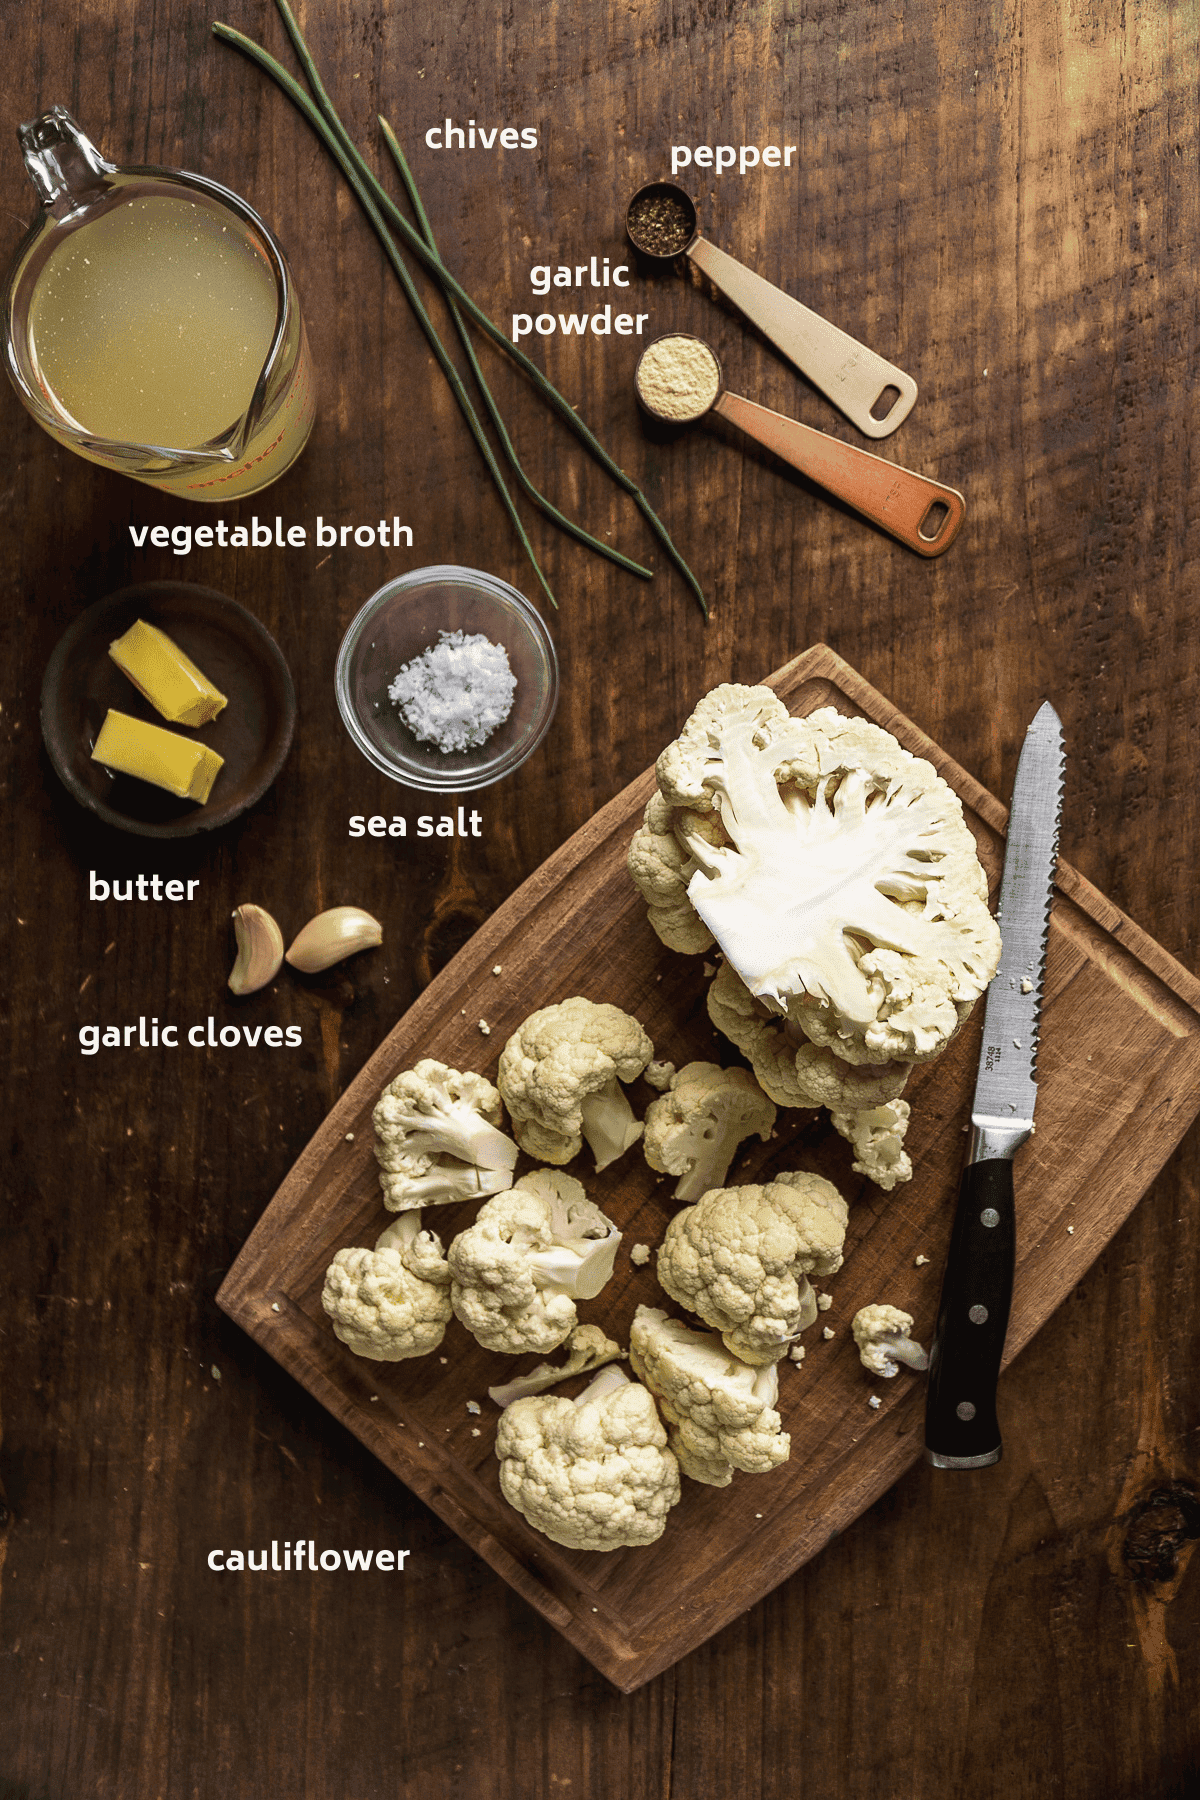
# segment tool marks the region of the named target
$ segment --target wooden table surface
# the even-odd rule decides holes
[[[532,594],[530,570],[377,244],[305,124],[259,71],[207,34],[213,7],[294,66],[270,0],[39,0],[4,11],[8,146],[0,170],[7,255],[33,211],[11,127],[60,102],[116,161],[186,166],[227,182],[259,208],[285,243],[303,299],[320,389],[317,429],[296,468],[257,499],[210,510],[168,498],[79,460],[49,440],[5,390],[1,537],[6,1176],[0,1310],[5,1528],[0,1537],[0,1800],[612,1796],[937,1800],[942,1796],[1185,1797],[1200,1775],[1198,1357],[1196,1128],[1070,1298],[1003,1378],[1004,1462],[958,1478],[917,1469],[768,1599],[632,1697],[621,1696],[214,1307],[215,1290],[273,1191],[347,1082],[434,973],[526,875],[656,756],[709,685],[757,679],[812,642],[827,641],[992,791],[1007,796],[1024,727],[1044,697],[1063,715],[1069,754],[1063,854],[1191,970],[1200,968],[1200,438],[1191,421],[1200,345],[1196,160],[1200,28],[1194,0],[766,1],[388,8],[375,0],[301,8],[311,45],[353,134],[379,164],[378,111],[405,143],[445,258],[499,322],[538,309],[530,268],[621,259],[624,200],[682,144],[797,145],[790,169],[691,173],[709,236],[910,370],[922,397],[884,454],[963,489],[968,520],[945,558],[923,563],[720,426],[675,436],[643,428],[631,394],[636,345],[613,336],[528,341],[547,370],[660,510],[713,601],[708,626],[635,514],[495,353],[484,360],[530,473],[561,505],[659,571],[650,585],[601,562],[526,515],[554,593],[563,700],[547,743],[516,776],[478,795],[479,839],[416,839],[417,814],[441,809],[375,774],[342,732],[331,683],[337,642],[359,606],[386,577],[439,561],[483,567]],[[60,788],[39,742],[38,687],[54,643],[84,606],[128,581],[195,580],[237,597],[275,633],[296,678],[300,721],[291,760],[268,798],[213,842],[158,845],[97,826]],[[385,921],[385,948],[318,979],[280,979],[263,1015],[302,1031],[299,1050],[80,1050],[81,1025],[230,1020],[228,913],[244,899],[269,906],[291,930],[325,905],[356,901]],[[856,442],[854,430],[699,282],[632,273],[630,308],[711,340],[737,390]],[[254,516],[296,524],[409,524],[412,548],[136,550],[127,527]],[[212,1574],[208,1551],[298,1539],[409,1550],[404,1575]],[[198,878],[193,903],[91,901],[88,873]],[[537,128],[537,150],[432,150],[424,135],[446,121]],[[405,840],[349,839],[351,814],[407,817]],[[589,312],[614,295],[585,288],[543,304]]]

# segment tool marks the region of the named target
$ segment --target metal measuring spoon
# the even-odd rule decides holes
[[[719,360],[706,342],[689,334],[671,333],[653,340],[641,354],[634,374],[638,401],[653,418],[677,425],[695,423],[711,412],[723,417],[917,553],[926,557],[940,556],[951,545],[965,517],[965,501],[957,490],[915,473],[731,393],[724,387]]]
[[[917,398],[917,386],[910,376],[701,237],[699,232],[696,206],[685,190],[674,183],[662,181],[645,185],[634,194],[627,209],[625,227],[631,245],[651,262],[665,268],[684,253],[857,428],[877,440],[892,433],[907,417]],[[882,404],[892,390],[891,404]]]

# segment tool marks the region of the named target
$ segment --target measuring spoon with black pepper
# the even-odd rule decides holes
[[[692,424],[712,412],[724,418],[921,556],[932,558],[943,554],[955,539],[965,516],[965,502],[960,492],[765,408],[725,389],[719,359],[704,341],[690,334],[675,333],[655,338],[641,354],[634,374],[638,402],[651,417],[675,425]]]
[[[917,386],[910,376],[700,236],[696,206],[685,190],[672,182],[660,181],[645,185],[633,195],[626,212],[626,233],[633,247],[650,261],[666,268],[682,253],[769,338],[768,339],[867,436],[878,440],[891,434],[909,414],[917,398]]]

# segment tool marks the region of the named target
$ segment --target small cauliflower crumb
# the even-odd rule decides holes
[[[482,1035],[487,1036],[491,1035],[491,1029],[490,1025],[485,1019],[481,1018],[478,1022],[478,1029]]]
[[[817,1306],[820,1311],[827,1311],[832,1307],[833,1301],[832,1296],[826,1292],[819,1292],[817,1296]]]
[[[1074,1235],[1074,1227],[1069,1225],[1066,1229],[1068,1235]]]
[[[480,747],[510,715],[517,683],[503,646],[491,642],[484,634],[440,631],[439,640],[402,668],[388,687],[388,696],[398,708],[403,722],[420,742],[429,743],[446,754]]]
[[[658,1091],[665,1093],[670,1089],[672,1077],[676,1074],[676,1066],[672,1061],[651,1059],[643,1072],[643,1077],[647,1083]]]
[[[445,1356],[439,1356],[439,1363],[443,1365],[447,1365],[449,1359]]]
[[[1023,978],[1020,985],[1020,990],[1022,994],[1029,995],[1033,990],[1033,982],[1027,978]]]
[[[492,971],[493,976],[499,976],[502,972],[502,964],[497,964],[493,966]]]
[[[648,1263],[651,1254],[650,1247],[642,1242],[632,1245],[630,1252],[630,1259],[633,1264],[640,1267]]]
[[[868,1406],[874,1410],[880,1409],[882,1403],[880,1397],[873,1395],[868,1398]]]
[[[350,1142],[355,1141],[355,1135],[352,1131],[345,1134],[345,1141]]]
[[[918,1254],[914,1260],[914,1266],[919,1268],[929,1264],[930,1258],[922,1254]]]
[[[804,1360],[806,1355],[806,1348],[802,1345],[795,1345],[789,1352],[790,1359],[795,1363],[798,1364]]]
[[[472,1427],[470,1435],[474,1438],[479,1438],[482,1434],[480,1428],[476,1427]]]
[[[371,1403],[375,1403],[378,1401],[379,1397],[376,1393],[369,1396],[369,1400]]]
[[[211,1373],[212,1377],[215,1381],[220,1382],[222,1378],[220,1369],[215,1365],[211,1365]]]
[[[480,1415],[482,1410],[480,1404],[473,1400],[466,1401],[466,1410],[469,1414],[476,1415]]]
[[[835,1336],[835,1330],[827,1326],[823,1328],[822,1336],[825,1341],[832,1340]]]
[[[281,1313],[282,1309],[278,1303],[272,1303],[271,1310],[276,1313]]]

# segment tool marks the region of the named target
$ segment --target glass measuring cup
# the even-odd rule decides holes
[[[676,425],[695,423],[711,412],[726,419],[924,558],[939,556],[950,547],[965,518],[965,502],[960,492],[772,411],[725,389],[719,359],[704,341],[690,334],[672,333],[654,339],[641,354],[634,374],[638,402],[651,417]]]
[[[626,233],[632,246],[651,263],[667,269],[680,254],[685,255],[866,436],[877,440],[891,434],[909,414],[917,398],[917,385],[909,375],[700,236],[696,206],[685,190],[673,182],[659,181],[642,186],[631,198],[626,215]]]
[[[7,279],[5,352],[9,376],[28,410],[56,440],[85,458],[187,499],[221,501],[252,494],[282,475],[304,448],[314,420],[315,393],[306,335],[293,279],[275,237],[248,204],[222,185],[194,173],[149,167],[119,168],[106,160],[64,109],[58,106],[17,130],[28,173],[41,201],[41,212],[16,254]]]

